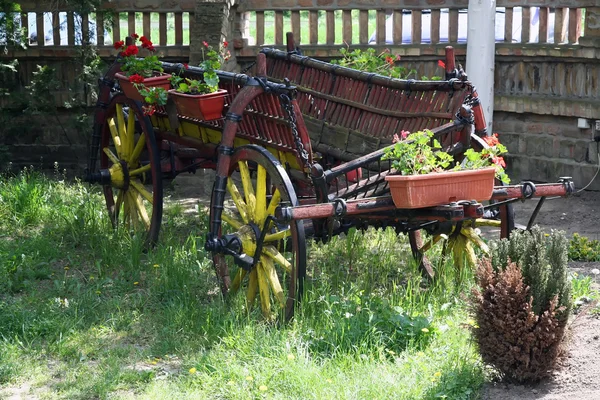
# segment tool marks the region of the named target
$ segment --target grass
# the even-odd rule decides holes
[[[407,242],[392,231],[350,232],[346,238],[336,238],[326,245],[311,244],[310,275],[302,305],[292,322],[282,327],[263,323],[258,310],[248,315],[221,299],[210,261],[202,248],[207,221],[205,210],[198,218],[184,217],[182,207],[174,205],[167,207],[160,245],[154,251],[144,252],[141,239],[110,228],[99,192],[79,183],[71,184],[26,172],[0,180],[0,398],[26,382],[39,397],[54,399],[127,398],[157,399],[172,398],[295,398],[336,399],[343,398],[393,399],[474,398],[486,375],[466,328],[470,323],[463,296],[473,280],[468,273],[458,276],[448,268],[433,287],[424,287],[410,259]]]

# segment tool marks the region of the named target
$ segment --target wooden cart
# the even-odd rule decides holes
[[[511,203],[516,200],[536,196],[565,196],[573,190],[572,181],[565,179],[556,184],[497,186],[490,201],[482,204],[464,199],[442,206],[408,210],[395,208],[385,178],[390,170],[389,163],[381,160],[385,148],[392,145],[392,135],[401,131],[432,130],[445,149],[459,162],[468,148],[480,150],[485,147],[485,123],[475,88],[455,66],[452,48],[447,49],[445,81],[399,80],[349,69],[301,56],[288,36],[288,51],[265,49],[256,57],[255,76],[219,72],[220,86],[228,91],[225,117],[214,121],[200,121],[178,114],[172,103],[160,108],[151,116],[144,116],[140,103],[126,97],[115,82],[114,74],[120,70],[117,62],[100,82],[100,95],[96,111],[87,181],[102,185],[109,214],[114,225],[126,225],[128,229],[145,231],[149,245],[158,240],[163,208],[163,181],[198,168],[211,168],[216,170],[210,208],[210,228],[206,235],[205,248],[212,253],[216,272],[224,295],[244,290],[251,305],[258,293],[263,313],[271,316],[271,305],[289,319],[300,296],[306,269],[306,241],[309,237],[324,241],[353,227],[390,226],[408,235],[412,250],[425,275],[432,277],[434,272],[425,254],[431,242],[424,244],[423,232],[434,238],[450,233],[458,223],[492,227],[498,237],[506,237],[515,226]],[[163,62],[164,71],[190,77],[202,76],[202,69]]]

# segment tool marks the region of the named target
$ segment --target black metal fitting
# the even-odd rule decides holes
[[[234,148],[232,147],[227,146],[223,145],[219,145],[218,148],[218,152],[221,154],[230,156],[233,155],[234,151]]]
[[[575,186],[573,180],[572,182],[572,177],[565,176],[567,177],[561,177],[560,176],[559,181],[561,184],[562,182],[565,187],[567,196],[572,194],[575,193]]]
[[[238,123],[241,121],[242,121],[242,115],[236,114],[232,112],[228,112],[225,116],[225,120],[227,120]]]
[[[98,172],[92,173],[87,172],[83,179],[85,183],[98,184],[105,186],[111,184],[111,180],[110,173],[108,169],[103,169]]]
[[[521,190],[523,198],[523,199],[527,199],[531,198],[535,195],[536,191],[536,187],[534,183],[530,181],[525,181],[521,183]]]
[[[334,210],[334,213],[335,217],[341,217],[345,215],[347,211],[347,207],[345,199],[337,198],[332,201]]]

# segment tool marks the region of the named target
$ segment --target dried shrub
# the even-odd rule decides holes
[[[560,231],[545,235],[537,229],[531,232],[517,234],[492,246],[491,259],[483,259],[479,264],[476,274],[477,289],[473,289],[471,308],[478,326],[472,330],[483,360],[497,369],[507,380],[520,382],[541,380],[554,369],[571,304],[569,284],[567,277],[566,240]]]

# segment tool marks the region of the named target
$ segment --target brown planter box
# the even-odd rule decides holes
[[[189,94],[177,92],[174,88],[168,92],[175,104],[180,115],[201,120],[213,120],[221,118],[225,102],[225,97],[227,94],[227,90],[220,89],[215,92],[206,94]]]
[[[144,98],[143,97],[132,83],[130,82],[128,77],[120,73],[116,73],[115,76],[119,81],[120,86],[124,94],[129,98],[139,101],[144,102]],[[172,76],[169,74],[161,74],[161,75],[149,78],[145,78],[143,84],[147,87],[161,87],[168,91],[171,87],[169,79]]]
[[[384,178],[389,184],[392,197],[397,208],[408,209],[430,207],[446,204],[460,200],[468,200],[485,201],[491,198],[494,186],[495,167],[472,170],[451,171],[418,175],[389,175]]]

